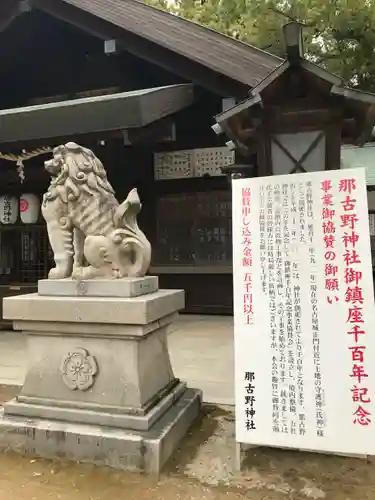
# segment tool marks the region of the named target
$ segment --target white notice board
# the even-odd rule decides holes
[[[233,180],[233,214],[236,428],[236,438],[238,442],[256,445],[287,447],[350,454],[375,454],[375,312],[371,260],[365,169],[342,170],[248,179]]]

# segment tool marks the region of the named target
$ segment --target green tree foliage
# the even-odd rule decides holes
[[[375,91],[375,0],[226,0],[176,0],[172,4],[166,0],[146,0],[153,5],[176,14],[283,57],[284,50],[282,36],[282,26],[292,18],[304,24],[304,38],[306,57],[342,77],[352,85],[364,90]]]

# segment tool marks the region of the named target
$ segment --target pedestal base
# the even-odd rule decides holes
[[[141,278],[126,278],[114,280],[96,279],[80,281],[70,279],[52,280],[46,279],[38,281],[38,296],[77,297],[83,296],[98,297],[107,297],[130,298],[140,296],[158,291],[158,278],[154,275]]]
[[[24,417],[30,419],[42,417],[48,420],[70,422],[78,424],[85,424],[139,431],[148,431],[152,426],[186,391],[186,384],[176,380],[160,392],[157,399],[153,403],[144,413],[140,411],[123,407],[96,405],[80,402],[79,405],[73,401],[50,400],[43,398],[29,397],[20,395],[15,399],[4,404],[4,413],[5,417]]]
[[[0,411],[0,451],[10,451],[27,455],[48,458],[63,458],[80,462],[87,462],[125,470],[142,471],[153,474],[159,474],[162,468],[198,415],[201,407],[201,392],[193,389],[187,389],[184,393],[166,413],[146,432],[131,431],[109,427],[78,424],[65,421],[56,421],[45,419],[31,419],[4,415],[4,411]]]
[[[119,468],[158,473],[198,414],[201,402],[201,393],[186,386],[174,377],[167,345],[167,330],[177,313],[184,305],[184,292],[176,290],[157,290],[157,279],[152,276],[137,279],[83,282],[78,284],[69,279],[56,282],[43,281],[39,283],[39,293],[4,299],[4,317],[13,320],[14,328],[25,332],[28,340],[28,368],[22,390],[16,399],[5,404],[0,417],[0,448],[43,457],[61,457]]]

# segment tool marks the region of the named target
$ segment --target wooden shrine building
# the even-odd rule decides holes
[[[161,286],[186,289],[187,311],[201,313],[232,313],[232,277],[231,198],[230,185],[220,169],[234,163],[234,152],[226,147],[226,138],[217,136],[211,128],[213,117],[237,102],[247,98],[250,89],[257,85],[282,62],[274,56],[195,24],[156,9],[138,0],[1,0],[0,6],[0,299],[8,295],[35,291],[36,280],[45,277],[51,265],[51,257],[44,223],[36,207],[50,180],[42,165],[53,146],[72,140],[91,148],[104,163],[119,200],[123,200],[130,188],[137,187],[143,203],[140,224],[154,245],[151,273],[159,274]],[[240,163],[247,163],[249,158],[240,158]]]
[[[161,287],[186,289],[188,313],[232,313],[232,266],[231,187],[222,170],[247,175],[269,175],[340,167],[340,144],[365,143],[375,122],[375,96],[348,89],[340,79],[304,59],[300,42],[300,28],[292,23],[285,27],[287,58],[283,61],[269,54],[193,23],[154,8],[138,0],[1,0],[0,5],[0,67],[1,79],[0,110],[0,304],[3,296],[35,291],[37,280],[46,276],[52,262],[45,225],[37,206],[50,180],[42,165],[54,146],[72,140],[91,148],[103,162],[120,202],[132,187],[138,187],[143,206],[139,223],[154,245],[151,273],[160,275]],[[215,115],[218,124],[211,128]]]
[[[223,131],[231,139],[232,145],[242,152],[245,157],[256,156],[256,169],[252,171],[251,175],[263,176],[340,169],[342,161],[341,154],[342,144],[352,144],[363,146],[370,138],[375,122],[375,95],[352,89],[346,86],[343,80],[303,58],[302,27],[299,23],[292,22],[284,26],[285,42],[287,55],[286,60],[250,91],[247,99],[216,116],[216,124],[212,128],[220,135]],[[234,167],[227,167],[227,172],[236,171]]]
[[[375,275],[375,204],[372,159],[373,144],[367,144],[367,163],[363,154],[358,154],[358,145],[361,149],[374,135],[375,115],[375,95],[352,89],[346,86],[342,79],[328,72],[304,58],[302,38],[302,26],[295,22],[291,22],[284,26],[286,53],[286,60],[250,91],[248,98],[216,116],[216,124],[212,127],[218,135],[224,134],[230,139],[229,146],[240,151],[244,158],[256,157],[252,167],[237,165],[223,167],[230,177],[239,177],[281,175],[345,168],[366,167],[367,175],[369,218],[372,261],[372,270]],[[349,145],[354,145],[357,149],[347,149]]]

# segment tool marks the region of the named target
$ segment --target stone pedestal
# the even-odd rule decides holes
[[[97,280],[78,282],[70,280],[40,281],[38,293],[4,299],[4,318],[13,320],[15,329],[25,331],[28,341],[28,368],[24,385],[20,394],[16,399],[5,404],[0,419],[0,446],[27,454],[46,457],[63,457],[78,461],[86,461],[126,469],[135,469],[158,473],[200,411],[201,393],[187,387],[173,376],[167,345],[167,328],[184,305],[184,291],[158,290],[157,277],[111,281]]]

